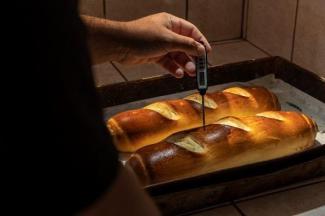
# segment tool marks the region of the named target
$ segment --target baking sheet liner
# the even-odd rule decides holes
[[[280,79],[275,78],[274,73],[266,76],[255,79],[248,82],[234,82],[218,85],[213,86],[209,86],[208,92],[211,92],[224,89],[228,87],[237,86],[247,86],[256,85],[263,86],[267,88],[271,91],[276,94],[281,105],[281,109],[284,111],[295,111],[302,112],[315,120],[318,126],[319,130],[316,137],[316,145],[325,145],[325,103],[320,101],[300,90],[285,82]],[[191,91],[186,91],[162,96],[141,100],[115,106],[104,108],[104,117],[105,121],[112,116],[120,112],[128,110],[133,109],[141,108],[151,103],[158,101],[169,99],[183,98],[184,97],[197,92],[197,90],[189,90]]]

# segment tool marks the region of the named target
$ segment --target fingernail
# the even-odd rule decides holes
[[[185,69],[189,72],[194,72],[196,68],[195,64],[192,62],[187,62],[185,65]]]
[[[200,43],[197,49],[199,55],[204,55],[205,53],[205,47],[201,44]]]
[[[178,68],[175,72],[176,76],[180,78],[183,77],[184,73],[184,71],[180,68]]]
[[[207,49],[208,52],[212,51],[212,48],[210,44],[208,44]]]

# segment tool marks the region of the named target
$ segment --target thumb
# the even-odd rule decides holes
[[[177,52],[175,51],[183,52],[189,55],[194,56],[198,56],[203,55],[205,54],[205,50],[204,46],[200,43],[196,41],[192,38],[177,34],[178,33],[171,32],[172,36],[172,37],[169,44],[167,44],[168,48],[168,51]]]

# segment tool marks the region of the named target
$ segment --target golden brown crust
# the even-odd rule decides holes
[[[176,100],[169,100],[155,103],[141,109],[127,111],[117,114],[107,121],[107,125],[114,138],[117,149],[124,152],[132,152],[144,146],[156,143],[177,132],[202,126],[201,119],[201,105],[198,101],[194,101],[190,99],[178,99]],[[207,93],[206,98],[211,101],[206,109],[206,122],[208,125],[213,123],[219,119],[229,115],[238,116],[242,116],[251,115],[268,110],[279,110],[280,106],[275,96],[265,88],[261,87],[237,87],[225,89],[223,92]]]
[[[224,169],[276,158],[292,154],[303,150],[313,145],[317,130],[317,126],[313,120],[302,114],[294,112],[281,112],[269,111],[254,116],[246,117],[227,117],[219,121],[220,124],[214,124],[207,126],[205,131],[201,128],[175,134],[176,138],[169,138],[165,141],[139,149],[131,158],[132,164],[128,162],[127,164],[132,167],[136,166],[137,160],[141,160],[143,168],[134,170],[138,175],[142,176],[141,181],[145,184],[155,183],[183,178],[202,174]],[[195,145],[200,145],[204,151],[194,152]],[[195,141],[193,142],[187,142],[186,136]],[[177,140],[186,144],[174,144]],[[189,147],[186,145],[194,145],[194,147]]]

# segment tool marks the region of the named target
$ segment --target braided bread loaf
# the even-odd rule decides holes
[[[193,94],[183,99],[169,100],[151,104],[141,109],[127,111],[117,114],[107,121],[107,125],[114,139],[117,149],[124,152],[132,152],[144,146],[159,142],[163,140],[167,137],[177,132],[202,126],[201,117],[201,96],[198,94]],[[270,92],[265,88],[261,87],[232,87],[219,92],[211,93],[207,93],[205,97],[206,117],[206,124],[208,125],[216,121],[221,118],[228,116],[242,116],[253,115],[257,113],[269,110],[279,110],[280,106],[275,95]]]
[[[249,117],[227,117],[220,120],[215,124],[207,126],[205,131],[203,128],[193,129],[186,132],[181,132],[170,137],[165,141],[139,149],[127,162],[127,165],[131,166],[144,184],[149,184],[178,179],[207,173],[219,170],[272,159],[292,154],[303,150],[313,145],[317,130],[317,126],[313,120],[303,114],[294,112],[282,112],[268,111]]]

